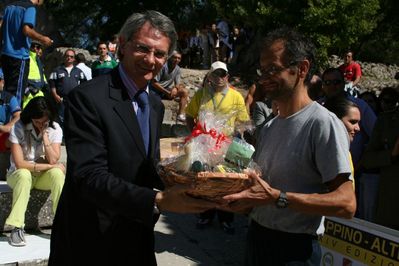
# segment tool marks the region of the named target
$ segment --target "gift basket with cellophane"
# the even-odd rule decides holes
[[[206,199],[216,201],[220,200],[223,196],[239,192],[250,187],[252,182],[244,171],[249,168],[258,170],[258,168],[251,158],[255,150],[253,146],[246,142],[242,137],[244,131],[253,130],[253,126],[249,123],[241,123],[237,128],[230,127],[228,122],[232,114],[226,115],[216,114],[210,111],[200,111],[198,122],[195,127],[185,141],[183,154],[163,160],[158,167],[158,171],[167,188],[179,184],[191,185],[191,189],[187,193],[192,196]],[[241,138],[235,137],[231,137],[235,131]]]

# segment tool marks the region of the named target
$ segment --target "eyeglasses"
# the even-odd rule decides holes
[[[168,53],[166,51],[158,50],[151,48],[143,44],[135,44],[134,48],[135,52],[142,54],[149,55],[147,54],[153,53],[156,58],[159,59],[165,59],[168,55]]]
[[[273,65],[266,69],[257,69],[257,73],[260,78],[261,79],[265,78],[269,76],[273,76],[283,71],[284,70],[289,68],[297,64],[296,60],[291,62],[287,65],[289,66],[282,66],[284,67]]]
[[[72,55],[65,55],[65,58],[74,58],[76,56]]]
[[[336,79],[332,80],[323,80],[323,84],[327,86],[332,85],[337,85],[342,83],[342,80]]]

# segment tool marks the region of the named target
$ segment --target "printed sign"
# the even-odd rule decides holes
[[[399,232],[394,230],[358,219],[347,220],[336,218],[325,218],[325,232],[320,241],[322,249],[322,260],[321,265],[326,266],[358,266],[362,265],[395,266],[399,266]]]

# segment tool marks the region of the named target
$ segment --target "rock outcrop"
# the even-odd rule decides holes
[[[399,89],[399,80],[395,79],[395,75],[399,72],[399,66],[395,65],[388,65],[377,63],[372,63],[357,61],[360,65],[362,69],[362,77],[359,85],[362,91],[373,91],[378,95],[383,87],[394,87]],[[330,65],[333,67],[337,67],[343,63],[343,60],[336,56],[331,56],[330,59]]]

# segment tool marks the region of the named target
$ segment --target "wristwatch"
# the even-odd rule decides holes
[[[275,203],[277,208],[282,209],[287,207],[289,203],[288,200],[287,196],[285,192],[281,191],[279,196]]]

